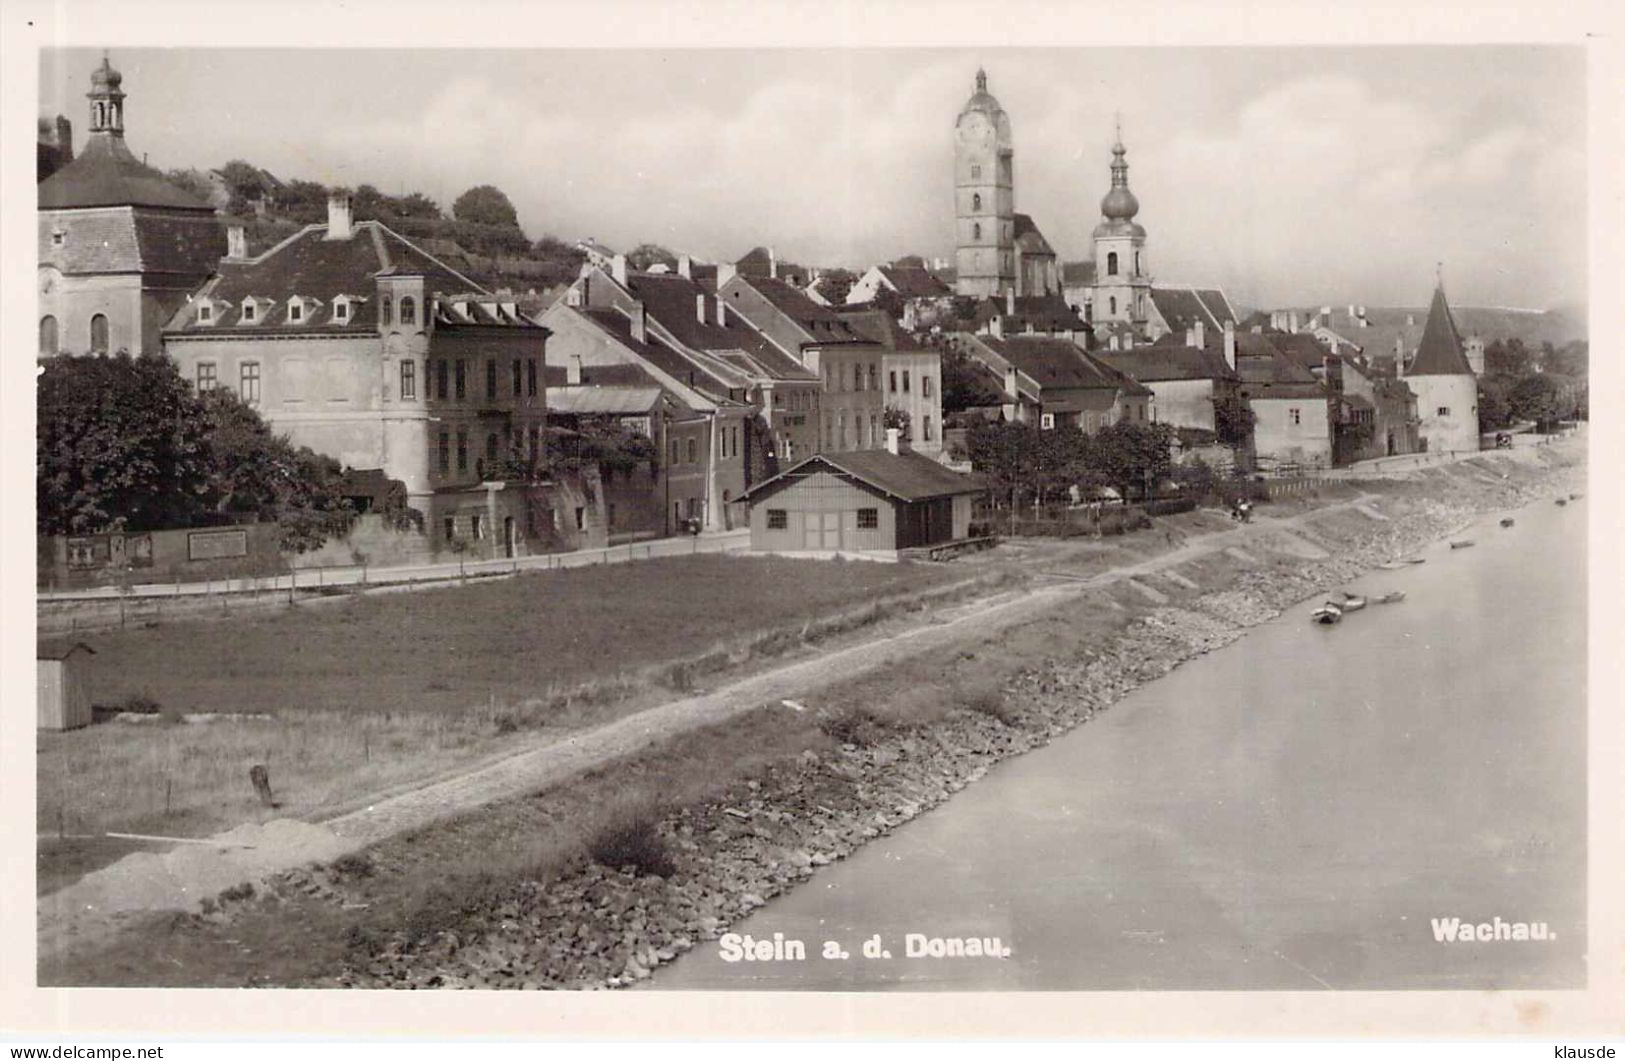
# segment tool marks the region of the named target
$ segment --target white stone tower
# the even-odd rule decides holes
[[[977,70],[975,91],[959,113],[955,129],[955,173],[957,261],[957,293],[978,298],[999,297],[1015,288],[1013,169],[1012,135],[1008,116],[988,90],[985,71]]]
[[[1119,126],[1112,151],[1111,188],[1101,202],[1102,220],[1094,230],[1095,286],[1092,299],[1092,322],[1097,323],[1128,323],[1142,329],[1148,318],[1151,280],[1145,259],[1145,229],[1135,221],[1140,205],[1128,185],[1128,164]]]

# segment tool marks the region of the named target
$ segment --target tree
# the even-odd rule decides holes
[[[1214,402],[1216,435],[1221,443],[1234,449],[1246,449],[1253,438],[1256,417],[1246,401],[1234,394],[1227,398]]]
[[[649,242],[639,244],[626,254],[627,266],[634,271],[646,271],[656,264],[663,264],[669,269],[675,269],[678,260],[675,254],[663,246]]]
[[[1164,422],[1144,424],[1123,420],[1104,428],[1094,437],[1090,457],[1091,467],[1102,481],[1113,486],[1126,498],[1132,490],[1145,489],[1148,495],[1158,481],[1167,476],[1172,466],[1171,448],[1174,437],[1173,429]]]
[[[652,469],[657,466],[658,456],[653,442],[648,436],[627,426],[616,418],[607,416],[585,416],[577,418],[573,430],[548,427],[547,456],[550,465],[557,468],[574,469],[596,465],[603,471],[628,473],[642,465]]]
[[[1033,490],[1037,463],[1038,429],[1031,424],[981,421],[971,426],[967,433],[966,447],[974,468],[986,476],[991,496],[996,505],[1009,500],[1012,524],[1023,495]]]
[[[503,192],[491,185],[478,185],[466,191],[455,200],[452,209],[452,217],[459,221],[503,227],[518,227],[517,213],[511,202]]]
[[[897,406],[887,405],[883,414],[883,426],[887,429],[896,429],[900,431],[900,439],[911,440],[911,417],[908,411]]]
[[[166,171],[165,176],[168,181],[181,187],[206,202],[210,200],[214,193],[214,186],[204,173],[194,168],[183,168]]]
[[[270,190],[263,172],[258,168],[243,160],[237,159],[228,162],[217,170],[224,183],[230,198],[227,211],[234,213],[242,213],[252,208],[253,204],[266,198]]]
[[[1478,380],[1478,405],[1479,429],[1481,433],[1499,430],[1509,425],[1514,420],[1509,399],[1510,383],[1506,378],[1486,375]]]
[[[850,271],[842,268],[835,268],[822,272],[814,288],[832,306],[844,305],[850,292],[858,277]]]
[[[1005,395],[992,381],[987,370],[981,364],[962,352],[949,348],[943,350],[941,356],[941,370],[942,408],[945,416],[972,408],[1001,405]]]
[[[1555,349],[1546,359],[1544,367],[1547,372],[1580,379],[1587,378],[1589,369],[1589,345],[1587,341],[1581,340],[1568,343],[1562,347]]]
[[[1531,372],[1523,376],[1514,383],[1508,396],[1508,402],[1513,416],[1518,419],[1534,421],[1538,424],[1547,424],[1559,418],[1563,412],[1561,390],[1556,382],[1544,374]]]
[[[882,285],[877,290],[871,304],[873,308],[881,310],[894,319],[901,319],[903,314],[906,302],[903,296],[893,289]]]
[[[279,194],[276,213],[290,220],[305,224],[321,223],[327,219],[328,188],[317,182],[297,178],[287,183]],[[367,220],[368,215],[355,212],[356,219]]]
[[[1485,371],[1487,375],[1517,377],[1522,376],[1531,369],[1531,356],[1521,339],[1514,338],[1504,341],[1497,339],[1485,347]]]

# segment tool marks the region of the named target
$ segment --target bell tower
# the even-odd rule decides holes
[[[122,138],[124,134],[123,117],[123,102],[126,94],[121,90],[122,75],[112,67],[105,51],[102,63],[92,74],[92,90],[86,95],[90,102],[90,134],[106,134]]]
[[[979,298],[998,297],[1015,289],[1013,154],[1010,122],[1003,108],[988,91],[985,71],[978,69],[974,91],[957,118],[955,129],[955,165],[957,294]]]
[[[1145,259],[1145,229],[1135,221],[1140,205],[1128,185],[1128,165],[1119,122],[1112,151],[1111,186],[1101,203],[1102,220],[1093,231],[1095,283],[1092,299],[1092,320],[1096,323],[1128,323],[1141,330],[1148,319],[1151,280]]]

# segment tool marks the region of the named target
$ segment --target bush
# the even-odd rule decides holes
[[[664,840],[657,831],[655,812],[648,808],[616,812],[591,838],[588,844],[588,852],[594,861],[610,869],[632,868],[638,873],[668,878],[676,872],[676,866]]]
[[[162,710],[162,705],[153,697],[145,693],[137,693],[127,697],[116,709],[129,713],[142,714],[159,714]]]
[[[963,691],[960,697],[960,705],[969,710],[992,717],[1007,726],[1014,725],[1020,714],[1007,702],[1000,689],[990,685]]]
[[[819,720],[819,728],[823,733],[839,743],[865,747],[875,744],[885,737],[889,728],[888,723],[870,709],[855,706]]]
[[[1198,506],[1195,497],[1184,497],[1151,501],[1144,506],[1144,513],[1148,516],[1157,516],[1168,515],[1192,511]]]

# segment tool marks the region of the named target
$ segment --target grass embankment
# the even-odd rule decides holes
[[[531,741],[608,721],[651,700],[690,691],[699,680],[884,616],[874,603],[939,587],[967,576],[944,565],[836,563],[755,557],[702,556],[523,575],[497,583],[373,597],[267,617],[167,625],[95,636],[95,702],[114,706],[138,697],[160,704],[161,712],[138,724],[115,721],[68,733],[39,733],[37,826],[44,836],[121,831],[200,836],[265,816],[246,780],[252,763],[267,764],[282,818],[320,815],[392,786],[417,781]],[[55,852],[69,871],[82,859],[66,844]],[[59,878],[49,863],[42,865],[42,885]]]

